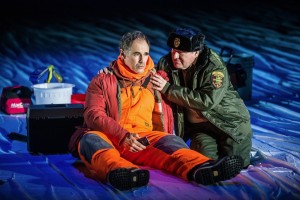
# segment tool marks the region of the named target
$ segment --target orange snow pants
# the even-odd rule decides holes
[[[187,174],[192,168],[209,160],[209,158],[193,150],[191,150],[181,138],[174,135],[168,134],[163,132],[153,131],[139,133],[139,137],[147,136],[151,144],[143,151],[133,153],[125,149],[119,149],[115,147],[105,134],[97,131],[90,131],[84,135],[79,144],[78,151],[81,159],[85,164],[87,166],[95,172],[100,180],[105,181],[108,173],[113,170],[119,168],[139,168],[139,166],[148,166],[156,169],[160,169],[181,177],[187,180]]]

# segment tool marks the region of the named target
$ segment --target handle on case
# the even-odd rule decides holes
[[[229,47],[224,47],[226,46],[222,47],[220,52],[220,56],[224,56],[229,57],[233,54],[233,49]],[[224,52],[225,55],[223,55]],[[225,54],[226,53],[228,54]]]
[[[45,104],[44,106],[48,108],[54,108],[52,107],[57,108],[64,108],[68,107],[68,104]]]
[[[232,49],[228,47],[222,47],[220,53],[221,58],[222,56],[225,57],[229,57],[227,62],[226,65],[227,67],[229,65],[231,60],[233,56],[233,49]],[[224,52],[228,53],[226,55]],[[225,54],[224,56],[223,53]]]

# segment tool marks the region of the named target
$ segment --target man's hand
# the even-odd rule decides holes
[[[162,91],[167,82],[164,78],[163,78],[157,73],[155,74],[151,77],[151,81],[153,85],[153,89],[160,91]]]
[[[141,151],[147,148],[145,147],[147,146],[145,146],[138,141],[137,139],[141,138],[140,137],[138,134],[134,133],[128,133],[123,140],[120,145],[124,147],[124,148],[129,150],[131,152],[136,152]]]
[[[107,74],[111,73],[112,75],[112,72],[107,69],[109,68],[106,67],[98,71],[98,74],[103,73]]]

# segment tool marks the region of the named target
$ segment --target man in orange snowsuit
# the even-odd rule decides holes
[[[94,170],[99,179],[110,184],[121,191],[147,185],[149,180],[149,171],[139,166],[146,166],[163,170],[199,184],[212,184],[216,182],[226,180],[237,175],[242,168],[242,161],[240,157],[236,156],[227,157],[214,161],[190,149],[182,139],[172,134],[173,123],[172,118],[172,114],[170,109],[161,97],[159,92],[153,90],[150,78],[154,72],[154,64],[149,54],[150,44],[148,38],[141,32],[135,31],[124,34],[120,43],[120,54],[117,59],[110,64],[110,73],[101,73],[92,79],[87,89],[84,113],[84,118],[87,129],[77,145],[79,157],[90,169]],[[147,137],[150,145],[137,141],[141,137]]]

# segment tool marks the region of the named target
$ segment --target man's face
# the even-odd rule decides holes
[[[132,70],[138,74],[140,74],[144,72],[146,65],[146,63],[149,57],[149,47],[146,41],[141,39],[137,39],[133,41],[131,48],[129,51],[123,52],[125,54],[122,54],[124,61],[125,64]]]
[[[199,53],[198,51],[192,52],[186,52],[174,49],[171,50],[173,64],[175,68],[180,69],[188,69],[186,68],[190,67],[197,57]]]

